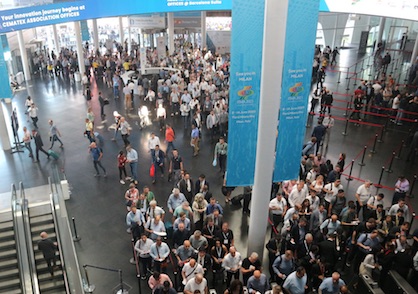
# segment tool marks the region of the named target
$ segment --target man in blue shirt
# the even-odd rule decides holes
[[[283,287],[291,293],[294,294],[304,294],[306,289],[307,278],[306,271],[304,267],[301,266],[297,268],[297,270],[290,274],[285,281]]]
[[[151,245],[150,252],[150,256],[153,258],[154,262],[154,271],[161,272],[161,268],[164,274],[165,272],[166,274],[166,267],[162,267],[162,265],[170,254],[170,250],[167,244],[163,242],[161,237],[157,237],[156,241],[155,243]]]
[[[92,142],[89,147],[89,151],[91,154],[93,159],[94,167],[96,171],[95,177],[100,176],[100,172],[99,171],[98,166],[102,169],[104,173],[104,177],[107,177],[106,170],[101,163],[101,161],[103,154],[101,148],[97,147],[96,143],[94,142]]]
[[[126,147],[127,153],[127,162],[129,163],[131,171],[132,177],[132,181],[134,181],[135,185],[138,184],[138,178],[137,174],[138,164],[138,154],[136,150],[132,148],[133,147],[129,145]]]
[[[191,145],[194,149],[194,153],[193,156],[197,156],[199,151],[199,129],[195,126],[197,125],[192,124],[191,139]]]
[[[266,275],[261,273],[260,270],[255,270],[252,276],[248,279],[247,286],[247,287],[249,294],[253,294],[258,292],[261,293],[265,293],[270,288]]]
[[[340,293],[340,288],[345,285],[345,283],[341,278],[340,280],[340,275],[338,272],[334,272],[331,277],[325,278],[321,284],[318,290],[318,294],[335,294]]]
[[[169,197],[167,201],[167,205],[170,213],[174,213],[175,209],[179,206],[184,202],[186,201],[186,199],[183,193],[180,193],[180,191],[178,188],[174,188],[172,191],[172,193]]]

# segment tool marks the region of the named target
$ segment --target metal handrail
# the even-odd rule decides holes
[[[26,199],[23,183],[21,182],[19,183],[20,197],[22,212],[22,217],[24,229],[25,238],[25,242],[28,259],[29,271],[31,277],[33,293],[40,293],[38,278],[36,270],[36,267],[34,251],[32,240],[32,236],[30,226],[28,206],[28,202]]]
[[[68,293],[72,293],[76,294],[83,293],[83,285],[80,267],[78,261],[73,241],[73,238],[65,205],[64,197],[60,180],[60,175],[58,169],[55,167],[52,171],[52,176],[49,180],[51,191],[52,206],[52,211],[54,211],[57,231],[57,236],[59,236],[61,244],[61,260],[65,262],[66,277],[68,285]]]
[[[59,232],[60,232],[56,214],[54,197],[53,186],[53,185],[50,178],[48,178],[48,181],[51,189],[50,200],[51,209],[53,218],[53,222],[54,222],[57,241],[57,246],[60,253],[60,259],[62,268],[64,284],[66,291],[66,293],[71,293],[68,281],[68,279],[65,261],[63,254],[61,239]]]

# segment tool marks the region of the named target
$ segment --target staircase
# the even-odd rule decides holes
[[[38,248],[38,242],[41,240],[40,233],[44,231],[48,234],[48,236],[53,242],[57,242],[54,221],[50,203],[45,203],[45,204],[29,207],[29,215],[31,232],[34,251],[35,256],[36,270],[38,278],[40,293],[49,293],[57,294],[66,293],[65,286],[64,277],[61,265],[61,260],[58,250],[56,257],[56,267],[54,267],[54,274],[52,277],[49,271],[45,260],[44,260],[42,252]]]
[[[0,293],[17,294],[23,293],[21,288],[20,279],[17,256],[17,251],[13,225],[12,214],[11,212],[6,212],[2,214],[2,218],[0,221]]]

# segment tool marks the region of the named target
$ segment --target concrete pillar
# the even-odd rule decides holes
[[[0,140],[3,150],[11,150],[12,145],[11,147],[10,138],[9,136],[7,124],[11,122],[9,121],[6,122],[6,117],[5,113],[6,113],[3,108],[6,107],[5,103],[7,103],[3,100],[1,104],[0,102]]]
[[[381,17],[379,25],[379,29],[377,38],[375,46],[375,51],[377,47],[378,42],[379,43],[382,42],[383,34],[385,26],[386,20],[386,18],[385,17]]]
[[[123,18],[121,17],[117,18],[119,19],[119,31],[120,41],[123,46],[124,43],[124,35],[123,22]]]
[[[92,22],[93,20],[93,36],[94,44],[93,42],[94,46],[96,52],[99,48],[99,36],[98,32],[97,19],[93,19]]]
[[[260,105],[258,127],[258,133],[256,159],[255,174],[251,205],[251,214],[249,226],[248,241],[248,255],[252,252],[258,252],[262,261],[262,256],[265,251],[264,249],[270,197],[274,160],[276,141],[277,124],[271,122],[277,122],[280,104],[276,85],[281,85],[282,81],[282,73],[285,45],[286,25],[277,26],[277,19],[280,19],[282,24],[286,24],[287,20],[288,0],[265,0],[265,13],[262,69],[261,78]]]
[[[206,43],[207,43],[206,38],[206,11],[202,11],[201,14],[201,49],[205,48],[207,46]]]
[[[131,28],[129,23],[128,28],[128,54],[130,55],[132,42],[131,39],[132,41],[131,32]]]
[[[27,81],[31,80],[31,76],[29,66],[28,60],[27,53],[26,49],[22,30],[21,30],[17,32],[19,47],[19,48],[21,55],[21,60],[22,62],[25,79]]]
[[[168,22],[167,26],[168,38],[168,43],[169,53],[171,56],[174,52],[174,17],[173,13],[169,13],[167,14]]]
[[[415,62],[417,58],[418,52],[418,35],[416,35],[415,38],[415,42],[411,57],[411,64],[412,66]]]
[[[83,47],[82,43],[81,32],[80,22],[79,21],[75,21],[77,22],[74,22],[74,26],[76,38],[77,58],[78,60],[79,70],[81,77],[83,76],[85,72],[84,55]]]
[[[57,31],[57,27],[54,23],[54,25],[52,25],[53,30],[54,44],[55,51],[56,55],[59,55],[60,50],[60,46],[58,33]]]
[[[335,20],[334,29],[332,43],[331,49],[335,48],[335,44],[337,33],[339,19],[339,15],[338,12],[335,16]]]

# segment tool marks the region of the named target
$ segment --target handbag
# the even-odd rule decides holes
[[[217,159],[216,156],[213,160],[212,164],[215,168],[217,164]]]
[[[109,103],[109,99],[105,98],[107,99],[104,99],[104,105],[109,105],[110,101]]]
[[[149,175],[150,173],[150,177],[153,177],[151,178],[155,177],[155,166],[153,163],[150,168]]]

